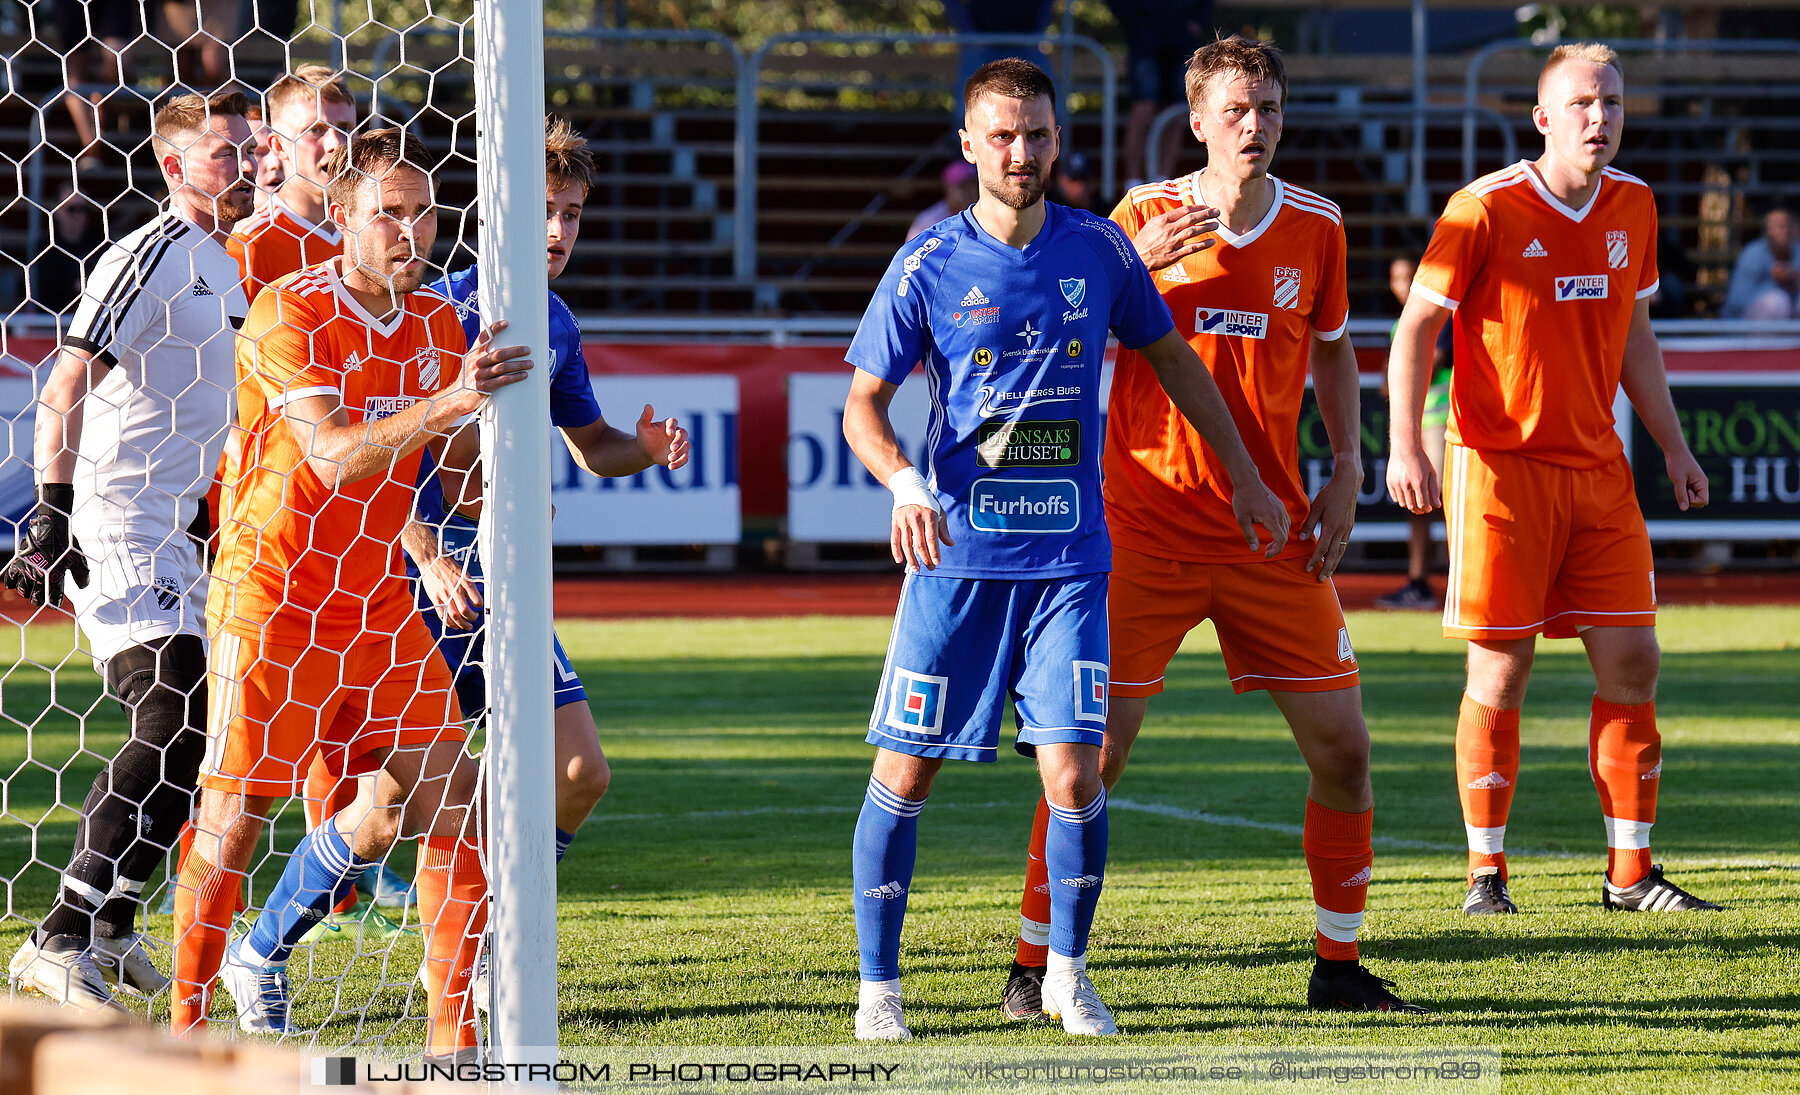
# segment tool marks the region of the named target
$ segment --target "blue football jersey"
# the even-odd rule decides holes
[[[1108,571],[1112,559],[1101,502],[1101,369],[1109,329],[1128,347],[1141,348],[1169,334],[1174,320],[1130,242],[1111,221],[1048,202],[1046,223],[1022,251],[991,237],[967,210],[908,242],[894,258],[862,319],[846,357],[850,364],[897,385],[922,361],[931,398],[927,462],[921,470],[943,506],[954,546],[944,546],[936,575],[979,578],[1045,578]]]
[[[550,413],[552,424],[558,428],[589,426],[603,414],[595,398],[582,350],[579,328],[571,310],[556,293],[549,293]],[[432,282],[429,288],[453,301],[471,347],[484,326],[480,306],[478,265],[473,265]],[[427,455],[421,466],[416,514],[427,523],[441,526],[446,515],[441,485],[437,479],[435,463]]]

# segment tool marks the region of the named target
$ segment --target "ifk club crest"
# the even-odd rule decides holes
[[[1625,230],[1609,230],[1606,234],[1608,261],[1609,267],[1613,269],[1622,269],[1627,266],[1629,259],[1628,236]]]
[[[1297,268],[1276,266],[1273,270],[1273,303],[1276,307],[1291,310],[1297,308],[1303,272]]]

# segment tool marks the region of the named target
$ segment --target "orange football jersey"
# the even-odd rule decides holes
[[[238,260],[246,293],[252,304],[262,289],[301,269],[336,257],[342,250],[342,233],[338,226],[313,224],[292,211],[277,198],[272,198],[265,208],[237,224],[228,240],[227,249]]]
[[[1609,167],[1584,209],[1571,210],[1551,196],[1535,167],[1523,161],[1469,184],[1450,198],[1415,277],[1413,291],[1454,312],[1455,369],[1452,380],[1449,440],[1480,451],[1513,452],[1571,468],[1596,468],[1623,453],[1612,414],[1632,313],[1638,300],[1654,293],[1658,283],[1656,256],[1657,217],[1652,194],[1643,180]]]
[[[1153,275],[1180,331],[1210,370],[1265,483],[1285,505],[1296,530],[1310,507],[1298,464],[1297,426],[1314,335],[1330,341],[1343,336],[1348,316],[1345,237],[1337,205],[1313,193],[1274,179],[1275,199],[1261,223],[1240,236],[1220,227],[1217,244]],[[1139,353],[1123,348],[1118,353],[1110,399],[1104,462],[1108,524],[1115,542],[1163,558],[1199,562],[1249,562],[1263,557],[1247,547],[1231,510],[1229,481],[1215,456],[1164,393],[1153,369]],[[1185,204],[1202,204],[1195,175],[1132,189],[1110,216],[1132,237],[1147,220]],[[1291,538],[1283,557],[1306,554],[1311,546]]]
[[[276,645],[305,646],[326,642],[341,646],[392,637],[416,610],[400,559],[399,536],[414,502],[420,455],[416,450],[384,472],[332,488],[309,465],[281,409],[289,401],[316,395],[339,397],[353,424],[390,415],[442,390],[457,376],[466,342],[452,302],[428,290],[417,291],[387,320],[374,319],[342,286],[335,262],[309,267],[260,296],[252,305],[238,347],[238,422],[246,438],[227,469],[228,501],[208,604],[209,626]]]

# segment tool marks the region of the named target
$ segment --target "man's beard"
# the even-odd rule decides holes
[[[984,189],[992,196],[1014,210],[1024,210],[1042,200],[1045,193],[1045,181],[1043,177],[1034,175],[1029,181],[1013,184],[1011,176],[1007,175],[998,185],[984,184]]]
[[[255,191],[244,193],[233,190],[214,198],[214,218],[222,223],[234,224],[252,215],[254,211]]]

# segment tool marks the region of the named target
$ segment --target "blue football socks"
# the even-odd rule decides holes
[[[871,777],[856,827],[853,848],[853,895],[859,950],[859,968],[862,981],[890,981],[898,978],[900,939],[917,852],[917,818],[926,801],[904,799]]]
[[[1046,832],[1045,857],[1051,892],[1051,926],[1049,948],[1054,954],[1078,958],[1086,954],[1089,934],[1103,884],[1108,837],[1105,790],[1080,810],[1049,803],[1049,822]]]
[[[285,965],[296,945],[313,925],[331,912],[339,894],[354,884],[356,878],[379,861],[356,857],[345,838],[336,831],[335,818],[326,821],[304,837],[294,851],[239,952],[240,956],[269,967]]]
[[[558,865],[563,859],[570,845],[575,838],[575,833],[563,830],[559,827],[555,829],[555,860]]]

